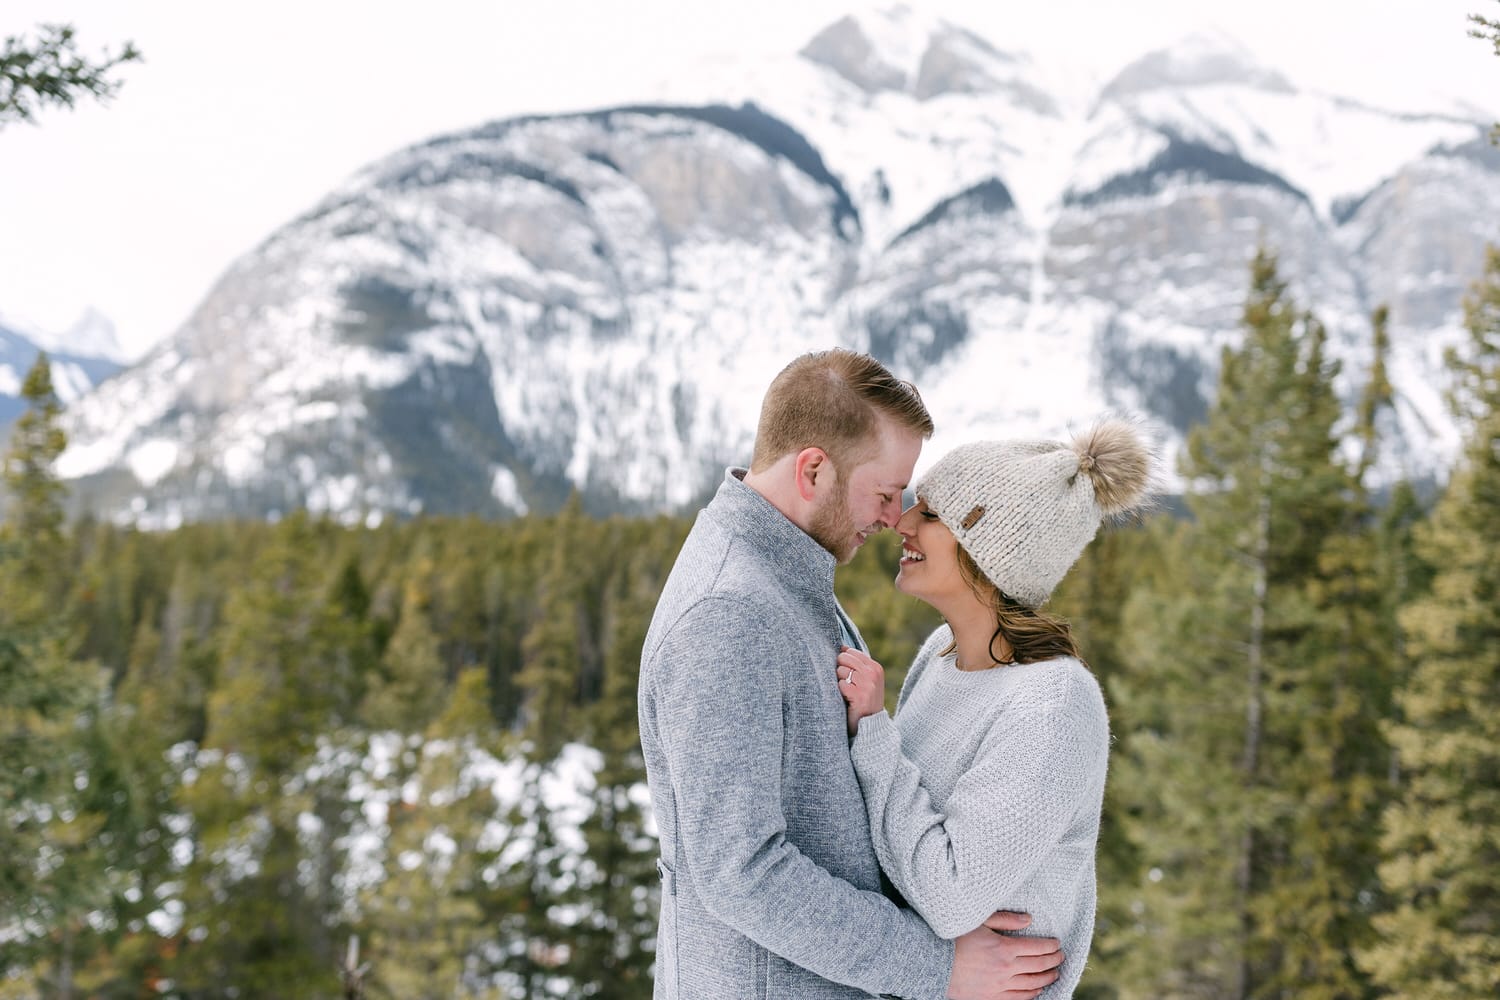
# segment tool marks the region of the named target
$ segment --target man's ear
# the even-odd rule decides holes
[[[798,494],[802,500],[810,502],[816,498],[819,480],[833,477],[833,466],[826,452],[816,446],[803,449],[797,454],[794,466]]]

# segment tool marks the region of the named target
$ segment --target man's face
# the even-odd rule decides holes
[[[878,447],[872,458],[848,471],[840,469],[831,495],[814,508],[807,533],[832,554],[841,565],[849,561],[868,537],[887,527],[894,527],[901,514],[902,491],[908,484],[923,441],[917,433],[883,419],[879,422]]]

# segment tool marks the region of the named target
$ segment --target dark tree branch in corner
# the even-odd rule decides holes
[[[1468,32],[1471,37],[1490,42],[1495,55],[1500,56],[1500,20],[1492,20],[1478,14],[1469,14],[1468,19],[1472,26]],[[1500,146],[1500,123],[1496,123],[1491,133],[1491,142]]]
[[[111,72],[123,64],[141,60],[141,53],[129,41],[114,55],[105,50],[98,61],[92,61],[78,53],[75,41],[75,28],[65,24],[40,25],[35,41],[23,36],[7,36],[0,48],[0,128],[14,122],[34,122],[38,112],[49,105],[74,106],[80,95],[90,95],[100,100],[109,100],[121,86],[119,79],[111,79]]]

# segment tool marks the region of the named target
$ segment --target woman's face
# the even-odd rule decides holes
[[[973,597],[960,572],[957,556],[957,543],[950,530],[929,510],[925,501],[920,499],[903,513],[895,528],[903,540],[902,554],[895,585],[902,592],[920,599],[940,610],[957,599]]]

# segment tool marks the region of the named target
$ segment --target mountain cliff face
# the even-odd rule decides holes
[[[1441,349],[1455,338],[1463,289],[1479,272],[1483,244],[1500,238],[1500,156],[1483,141],[1486,124],[1447,117],[1399,115],[1300,90],[1224,40],[1200,39],[1143,58],[1082,98],[1050,84],[1041,68],[960,28],[903,12],[843,18],[782,63],[728,68],[664,94],[662,104],[498,122],[401,151],[372,165],[234,264],[174,338],[73,406],[63,470],[87,507],[154,526],[216,516],[269,516],[304,506],[352,521],[427,511],[501,515],[554,508],[574,489],[594,511],[684,508],[709,490],[723,465],[747,458],[760,392],[796,353],[837,343],[869,350],[921,385],[940,428],[927,459],[973,435],[1060,434],[1106,408],[1135,409],[1156,418],[1176,441],[1206,411],[1221,348],[1234,340],[1251,257],[1261,243],[1277,252],[1295,294],[1329,326],[1351,398],[1368,368],[1369,310],[1390,303],[1397,410],[1385,441],[1384,475],[1439,475],[1458,437],[1442,403]]]

